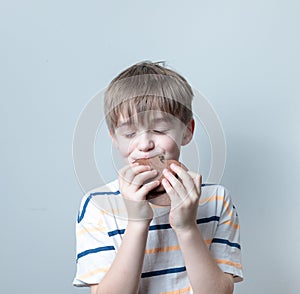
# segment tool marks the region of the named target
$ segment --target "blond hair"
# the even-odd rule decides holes
[[[151,110],[158,110],[173,115],[186,124],[192,119],[192,104],[193,92],[191,87],[186,80],[179,74],[172,70],[167,68],[160,62],[153,63],[148,61],[135,64],[122,72],[112,80],[105,92],[104,99],[104,108],[107,125],[110,131],[113,132],[117,126],[121,115],[126,118],[130,119],[135,114]]]

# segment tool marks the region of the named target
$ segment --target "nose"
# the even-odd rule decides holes
[[[137,143],[139,151],[147,152],[148,151],[152,150],[155,146],[154,140],[149,132],[144,132],[137,137],[138,142]]]

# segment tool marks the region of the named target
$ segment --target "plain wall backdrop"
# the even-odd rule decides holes
[[[219,115],[226,136],[227,148],[227,162],[222,184],[229,188],[240,215],[245,282],[236,285],[235,294],[300,293],[299,269],[300,257],[298,246],[300,242],[299,222],[300,120],[299,109],[300,1],[259,0],[245,1],[58,1],[1,1],[0,8],[1,53],[0,58],[1,101],[0,110],[0,181],[2,230],[0,248],[1,266],[0,271],[1,293],[88,293],[87,289],[75,289],[71,284],[75,273],[75,220],[83,192],[78,183],[73,169],[72,152],[72,141],[74,129],[81,110],[94,95],[106,86],[113,77],[129,65],[142,60],[164,61],[186,77],[192,85],[204,94]],[[99,160],[101,148],[110,144],[108,135],[95,143]],[[114,170],[108,169],[108,174],[113,176]]]

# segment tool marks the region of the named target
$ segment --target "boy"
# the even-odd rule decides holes
[[[77,222],[77,273],[73,284],[77,286],[89,286],[91,294],[104,293],[203,293],[213,294],[233,293],[233,283],[242,280],[242,268],[240,260],[239,225],[237,213],[227,190],[219,185],[202,185],[202,177],[174,163],[164,169],[162,181],[156,179],[158,171],[147,164],[139,164],[137,160],[143,160],[159,156],[167,160],[179,160],[180,148],[191,141],[194,130],[194,122],[191,107],[193,92],[186,80],[177,73],[157,63],[143,62],[132,66],[121,73],[110,84],[105,94],[105,111],[107,124],[114,144],[127,164],[119,172],[118,180],[90,192],[83,199]]]

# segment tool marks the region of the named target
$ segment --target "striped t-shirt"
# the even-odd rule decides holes
[[[77,286],[86,286],[99,283],[109,269],[120,247],[127,223],[125,207],[118,189],[118,182],[114,181],[105,186],[92,190],[83,197],[76,225],[77,253],[77,272],[73,284]],[[150,224],[145,252],[143,267],[140,282],[140,293],[193,293],[188,278],[183,257],[174,231],[169,224],[169,215],[170,207],[162,207],[151,205],[154,212],[154,217]],[[241,261],[241,253],[238,214],[227,189],[220,185],[211,185],[203,184],[197,215],[197,221],[198,227],[215,261],[224,272],[231,273],[234,277],[235,282],[241,281],[243,277]]]

